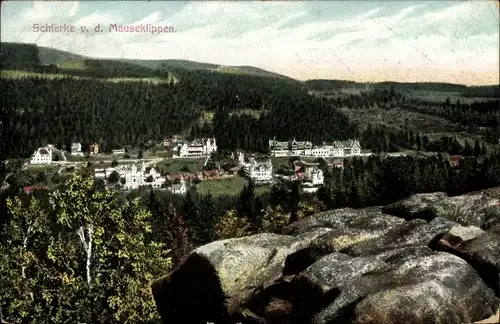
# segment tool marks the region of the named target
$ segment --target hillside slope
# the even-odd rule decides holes
[[[251,66],[221,66],[217,64],[206,63],[186,60],[173,59],[155,60],[125,59],[120,58],[106,59],[85,56],[65,51],[47,47],[37,46],[33,44],[26,44],[1,42],[1,58],[2,68],[7,69],[19,69],[53,65],[61,69],[71,71],[76,67],[77,70],[83,70],[90,67],[95,68],[98,64],[100,68],[133,70],[152,73],[161,69],[170,68],[181,68],[189,70],[206,70],[215,71],[223,73],[236,73],[244,75],[250,75],[292,79],[282,75]]]

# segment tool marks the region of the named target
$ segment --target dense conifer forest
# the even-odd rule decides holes
[[[50,143],[63,148],[73,141],[79,141],[85,144],[97,141],[105,152],[124,145],[138,146],[147,141],[161,141],[164,136],[181,133],[194,127],[193,135],[216,135],[221,149],[239,148],[264,150],[271,136],[306,138],[316,142],[334,139],[345,139],[353,134],[354,128],[343,114],[319,99],[309,97],[304,89],[296,84],[271,78],[233,75],[200,71],[184,71],[175,75],[180,80],[176,83],[155,84],[144,82],[125,82],[113,83],[99,80],[49,79],[33,77],[14,80],[2,78],[4,121],[3,136],[5,140],[3,150],[8,158],[28,157],[38,146]],[[262,111],[259,119],[248,114],[228,116],[230,112],[242,109]],[[205,111],[214,113],[213,121],[197,127],[197,121]]]

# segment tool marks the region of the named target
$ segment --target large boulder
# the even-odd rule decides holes
[[[317,228],[329,228],[331,231],[310,242],[308,246],[294,253],[287,257],[284,271],[284,275],[296,274],[303,270],[324,255],[346,249],[361,242],[377,239],[393,229],[403,226],[407,226],[407,222],[401,218],[381,213],[379,208],[369,208],[358,210],[348,208],[329,211],[306,217],[292,224],[286,228],[285,232],[292,234],[302,233]]]
[[[354,256],[364,256],[376,254],[388,251],[411,246],[426,246],[431,245],[434,241],[453,227],[457,223],[441,218],[436,218],[428,223],[423,220],[417,219],[407,222],[389,230],[385,234],[373,239],[362,241],[347,248],[341,251]]]
[[[285,258],[296,251],[303,248],[319,236],[326,234],[330,229],[317,228],[294,237],[274,234],[260,234],[241,238],[216,241],[194,250],[183,264],[171,274],[159,279],[153,283],[153,294],[159,311],[164,322],[171,323],[204,323],[211,321],[218,323],[226,323],[255,290],[270,281],[278,279],[282,274]]]
[[[474,226],[482,228],[487,228],[500,220],[500,188],[497,187],[481,191],[473,192],[459,196],[446,198],[435,203],[432,206],[433,213],[437,216],[445,217],[466,226]]]
[[[498,299],[492,290],[486,286],[473,268],[466,261],[447,253],[434,252],[424,247],[410,247],[371,257],[326,256],[318,261],[297,277],[297,284],[295,304],[300,322],[325,323],[389,323],[448,323],[452,324],[470,323],[491,316],[498,308]]]
[[[500,277],[500,231],[496,228],[486,232],[476,227],[471,226],[467,227],[460,226],[456,226],[442,236],[435,246],[436,249],[454,254],[465,260],[474,267],[485,283],[494,290],[497,295],[499,295]]]
[[[385,213],[397,216],[408,220],[417,219],[431,220],[436,216],[432,210],[431,206],[438,201],[440,201],[447,197],[446,193],[442,192],[437,192],[435,193],[430,193],[416,194],[411,196],[407,198],[396,202],[383,207],[382,211]]]
[[[381,210],[385,213],[397,216],[408,220],[417,219],[431,220],[436,217],[444,217],[464,225],[469,225],[484,228],[488,228],[495,224],[500,222],[500,188],[496,187],[486,190],[473,192],[458,196],[452,197],[448,197],[443,193],[418,194],[386,206]]]
[[[439,217],[435,218],[428,223],[423,220],[416,219],[408,222],[397,217],[367,210],[341,209],[310,216],[291,225],[287,230],[292,231],[299,231],[324,226],[331,228],[330,232],[314,240],[305,248],[294,253],[287,257],[284,271],[285,275],[298,273],[324,255],[334,252],[341,252],[352,255],[361,256],[366,256],[397,248],[414,245],[428,246],[437,238],[458,223]]]
[[[309,231],[314,228],[323,227],[335,229],[352,228],[356,227],[359,228],[363,227],[370,231],[383,230],[394,225],[404,223],[404,220],[390,215],[383,214],[377,206],[372,208],[358,209],[346,208],[333,210],[320,213],[303,218],[286,227],[284,231],[287,234],[294,235]]]

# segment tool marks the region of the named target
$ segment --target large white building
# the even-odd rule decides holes
[[[297,141],[294,139],[291,141],[281,142],[274,139],[269,140],[269,148],[272,156],[276,157],[297,156],[326,157],[342,157],[356,155],[361,155],[361,147],[359,141],[357,140],[335,141],[331,143],[325,143],[321,146],[315,146],[309,141]]]
[[[84,155],[82,151],[81,150],[81,143],[72,143],[71,148],[71,155],[76,156],[82,156]]]
[[[316,167],[312,167],[310,168],[306,168],[306,175],[309,182],[314,186],[320,186],[324,184],[324,176],[323,172],[320,168]]]
[[[30,164],[51,164],[52,162],[52,149],[51,149],[47,147],[42,147],[35,151],[30,161]]]
[[[243,170],[246,176],[247,176],[253,180],[257,183],[267,183],[272,181],[273,177],[273,167],[271,161],[269,160],[265,162],[258,162],[252,158],[249,163],[243,163]]]
[[[320,187],[324,185],[324,175],[322,170],[316,166],[307,166],[306,164],[305,169],[305,177],[302,182],[302,187],[304,192],[312,193],[317,191]]]
[[[181,143],[176,147],[179,151],[179,156],[182,157],[205,156],[209,155],[213,152],[217,152],[217,147],[215,138],[214,137],[206,139],[196,140],[189,143]]]
[[[185,181],[186,180],[181,179],[180,182],[181,183],[171,185],[171,186],[167,188],[167,190],[174,194],[180,195],[184,195],[187,193],[188,187]]]
[[[122,188],[126,190],[136,189],[142,186],[150,186],[153,188],[160,188],[166,181],[164,177],[158,172],[153,168],[147,170],[147,168],[143,162],[140,168],[135,163],[131,166],[121,166],[114,168],[112,167],[104,169],[95,169],[95,176],[99,178],[103,178],[108,179],[115,170],[120,176],[120,178],[124,178],[125,182]]]

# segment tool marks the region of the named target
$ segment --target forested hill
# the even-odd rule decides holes
[[[310,91],[332,91],[348,89],[362,90],[370,90],[387,89],[391,88],[398,92],[419,91],[450,92],[462,94],[463,96],[478,97],[489,97],[500,98],[500,89],[499,85],[476,86],[468,86],[459,84],[426,82],[416,83],[383,82],[373,83],[368,83],[340,80],[334,80],[314,79],[305,82],[307,87]]]
[[[117,59],[105,59],[89,57],[47,47],[43,47],[31,44],[1,42],[1,63],[2,69],[18,69],[36,72],[44,72],[82,75],[85,72],[92,72],[92,76],[96,76],[96,72],[101,72],[98,76],[102,76],[103,69],[108,72],[105,76],[110,76],[110,71],[116,76],[140,77],[155,76],[158,70],[181,68],[191,70],[206,70],[227,73],[273,77],[292,80],[291,78],[251,66],[222,66],[215,64],[175,59],[153,60],[127,59],[115,58]],[[98,71],[95,68],[99,67]]]
[[[179,69],[175,71],[178,82],[111,82],[97,79],[49,78],[31,76],[11,79],[2,77],[1,84],[3,91],[2,109],[5,113],[1,151],[10,158],[27,157],[39,146],[50,143],[64,148],[74,141],[80,141],[84,145],[97,140],[105,152],[124,145],[140,146],[150,140],[157,142],[162,140],[164,136],[179,133],[187,133],[195,137],[216,135],[220,149],[244,148],[260,151],[267,149],[267,140],[274,136],[281,139],[300,138],[318,142],[334,139],[346,139],[354,135],[355,129],[343,113],[320,99],[310,97],[304,87],[299,83],[274,78],[222,73],[199,70],[193,71]],[[207,115],[211,118],[201,118]]]

